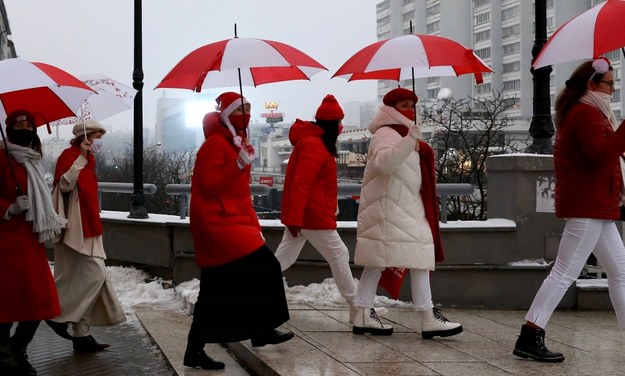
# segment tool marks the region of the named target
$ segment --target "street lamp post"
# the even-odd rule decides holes
[[[553,148],[552,137],[554,133],[554,127],[551,115],[550,82],[550,74],[552,71],[551,65],[537,69],[531,68],[531,72],[533,76],[533,114],[529,130],[529,132],[533,139],[532,144],[527,147],[526,152],[537,154],[553,154]],[[532,50],[532,62],[533,62],[547,41],[546,12],[546,0],[535,0],[535,41]]]
[[[148,218],[148,214],[145,206],[145,196],[143,190],[143,139],[142,92],[144,75],[142,69],[142,13],[141,0],[134,0],[134,57],[133,86],[137,91],[134,100],[134,132],[133,153],[134,167],[133,171],[134,175],[133,182],[134,191],[131,200],[131,209],[128,217],[143,219]]]

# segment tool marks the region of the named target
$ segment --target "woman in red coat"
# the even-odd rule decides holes
[[[33,337],[41,320],[53,317],[60,313],[57,292],[48,262],[44,242],[60,233],[65,222],[56,215],[52,206],[52,202],[41,164],[41,143],[37,135],[34,116],[29,112],[20,110],[12,113],[6,118],[8,142],[0,144],[0,163],[0,253],[0,342],[0,375],[36,375],[36,371],[27,360],[26,349]],[[13,337],[9,336],[14,322],[18,322]]]
[[[625,246],[614,222],[620,215],[619,207],[625,202],[623,175],[625,168],[622,158],[625,151],[625,126],[618,124],[610,106],[612,95],[614,91],[614,71],[608,60],[603,58],[581,64],[567,81],[556,102],[556,122],[557,132],[554,149],[554,162],[556,183],[555,194],[556,216],[567,220],[554,266],[537,293],[527,314],[513,352],[517,356],[544,362],[561,362],[565,359],[562,353],[549,351],[544,344],[545,328],[553,312],[570,286],[578,277],[589,256],[593,252],[607,273],[609,293],[620,329],[625,327]]]
[[[216,361],[207,356],[203,349],[205,343],[224,343],[250,339],[253,347],[282,343],[294,337],[293,333],[275,329],[290,319],[280,267],[272,251],[266,246],[256,214],[253,209],[249,187],[250,165],[254,158],[254,148],[246,143],[250,106],[246,99],[233,91],[218,96],[219,112],[208,113],[204,119],[204,131],[206,138],[197,155],[191,185],[190,223],[197,265],[201,270],[200,292],[195,307],[184,359],[184,366],[211,369],[224,369],[224,363]]]

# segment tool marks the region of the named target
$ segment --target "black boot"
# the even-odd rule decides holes
[[[36,376],[37,372],[35,368],[29,363],[27,355],[25,351],[15,350],[15,359],[17,363],[16,371],[15,375],[28,376]]]
[[[534,329],[526,325],[522,325],[521,332],[516,342],[513,354],[523,358],[530,358],[540,362],[561,362],[565,359],[562,353],[556,352],[551,352],[545,345],[544,341],[545,331],[539,328]]]
[[[72,339],[74,351],[78,353],[82,353],[95,352],[101,351],[109,347],[109,344],[103,344],[99,343],[95,340],[93,336],[89,335],[85,337],[75,337]]]
[[[0,341],[0,375],[14,375],[18,373],[18,364],[15,358],[14,352],[10,346],[8,338],[2,338]]]
[[[269,344],[273,345],[282,343],[288,341],[294,337],[294,333],[289,331],[283,332],[277,329],[273,329],[265,334],[260,335],[250,339],[251,341],[252,347],[261,347]]]
[[[63,338],[70,340],[71,340],[75,337],[71,336],[68,332],[68,323],[61,323],[49,320],[45,320],[46,324],[58,335]]]
[[[183,365],[186,367],[191,367],[195,368],[199,367],[203,369],[210,370],[220,370],[225,368],[225,364],[223,362],[215,361],[204,352],[204,350],[200,350],[192,351],[187,348],[184,355]]]

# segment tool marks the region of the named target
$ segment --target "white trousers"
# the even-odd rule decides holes
[[[306,241],[309,241],[318,252],[322,255],[329,265],[338,290],[346,301],[351,304],[355,298],[356,292],[356,285],[349,266],[349,255],[348,250],[338,234],[337,230],[316,230],[302,229],[297,237],[293,237],[287,229],[285,229],[282,240],[274,254],[280,263],[282,271],[288,269],[297,259]]]
[[[600,264],[605,268],[608,280],[609,295],[616,314],[619,328],[625,328],[625,247],[614,222],[615,221],[583,218],[573,218],[567,220],[559,247],[555,263],[550,273],[544,281],[534,299],[525,319],[544,329],[552,314],[568,289],[577,279],[591,253],[594,253]]]
[[[425,311],[433,308],[432,298],[430,284],[430,270],[410,269],[410,280],[413,309],[417,311]],[[385,268],[381,267],[375,267],[365,266],[359,282],[358,291],[354,304],[355,306],[368,308],[373,307],[378,285],[381,275]]]

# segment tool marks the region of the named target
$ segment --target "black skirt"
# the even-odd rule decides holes
[[[222,343],[246,340],[275,329],[290,319],[289,315],[280,265],[271,250],[264,245],[251,254],[227,264],[201,269],[201,276],[199,296],[194,308],[193,321],[191,331],[196,338],[202,338],[204,343]]]

